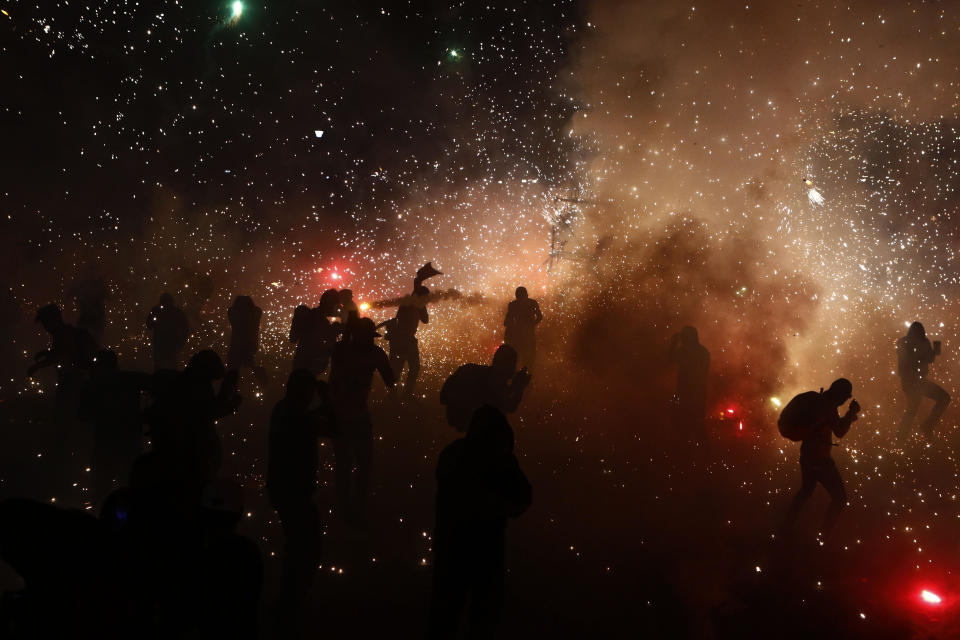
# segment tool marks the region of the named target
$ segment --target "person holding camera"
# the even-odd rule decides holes
[[[825,537],[830,533],[846,503],[846,492],[842,478],[831,454],[832,434],[841,439],[848,432],[853,422],[857,419],[860,406],[856,400],[852,400],[845,415],[841,417],[838,411],[839,407],[852,397],[852,383],[843,377],[833,382],[827,391],[814,395],[816,404],[809,413],[811,421],[802,440],[800,459],[802,485],[792,502],[782,531],[788,535],[792,532],[799,512],[812,495],[818,483],[826,489],[831,498],[820,532]]]
[[[927,418],[921,425],[921,430],[925,436],[929,438],[950,402],[950,395],[938,385],[927,379],[929,366],[941,352],[941,341],[930,342],[926,335],[924,326],[919,322],[914,322],[910,326],[906,334],[897,340],[898,373],[901,379],[901,385],[907,400],[907,406],[898,431],[898,441],[903,441],[907,436],[924,397],[929,398],[936,403]]]

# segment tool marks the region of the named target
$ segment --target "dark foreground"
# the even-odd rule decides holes
[[[860,436],[834,454],[848,484],[850,502],[831,546],[822,547],[813,539],[813,528],[827,502],[819,490],[803,520],[806,527],[790,545],[773,536],[797,480],[796,447],[753,427],[741,436],[729,421],[712,420],[709,446],[693,446],[664,427],[662,419],[606,413],[597,408],[603,400],[575,401],[546,381],[534,385],[518,415],[512,416],[520,462],[534,487],[533,508],[509,525],[507,601],[501,638],[559,637],[568,638],[960,638],[957,524],[956,460],[945,445],[912,449],[900,457],[886,450],[887,438],[868,417],[856,426]],[[428,380],[419,406],[395,406],[375,392],[377,440],[370,522],[364,530],[347,529],[332,514],[327,518],[323,569],[312,594],[312,635],[416,638],[424,635],[429,601],[435,464],[439,451],[456,436],[444,422],[434,394],[439,381]],[[261,637],[270,637],[280,571],[280,529],[262,491],[268,412],[280,388],[275,380],[261,400],[249,394],[239,414],[221,422],[227,470],[244,483],[246,515],[240,530],[259,544],[266,567],[259,617]],[[42,455],[49,426],[44,419],[45,398],[39,396],[0,403],[0,495],[79,505],[83,501],[82,479],[67,491]],[[327,450],[319,500],[332,507],[332,473]],[[0,584],[5,592],[23,587],[15,573],[4,564]],[[935,590],[944,600],[938,605],[925,604],[918,596],[923,589]]]

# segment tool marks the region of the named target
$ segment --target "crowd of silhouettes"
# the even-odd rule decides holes
[[[188,315],[165,292],[145,322],[152,335],[154,372],[126,371],[113,350],[100,349],[110,291],[101,278],[89,274],[70,290],[78,310],[77,326],[67,324],[58,305],[40,307],[35,319],[50,335],[50,348],[37,353],[28,375],[55,366],[57,383],[51,420],[56,426],[57,464],[67,471],[87,464],[92,471],[89,503],[99,507],[99,515],[21,499],[0,502],[0,554],[25,579],[27,599],[4,624],[25,638],[67,633],[105,637],[258,636],[256,613],[264,574],[257,544],[236,532],[244,503],[241,485],[223,477],[223,451],[217,423],[241,409],[240,372],[248,369],[262,388],[269,384],[266,369],[257,361],[263,312],[248,295],[237,295],[226,313],[230,328],[226,366],[216,351],[202,348],[180,367],[190,334]],[[416,273],[412,294],[399,300],[396,316],[379,325],[362,316],[350,290],[324,290],[316,307],[297,306],[288,335],[296,347],[284,394],[269,416],[265,491],[283,529],[282,582],[274,623],[279,637],[304,635],[310,590],[323,559],[324,508],[317,502],[320,440],[330,441],[334,454],[335,513],[347,527],[366,528],[374,452],[374,425],[369,400],[376,374],[392,394],[405,367],[404,396],[414,398],[421,362],[416,330],[428,321],[426,279],[442,274],[428,263]],[[536,327],[544,319],[539,304],[520,286],[504,317],[504,339],[489,364],[465,363],[444,381],[438,397],[450,426],[462,436],[444,448],[438,459],[432,595],[428,625],[430,638],[493,638],[504,602],[506,524],[531,506],[532,489],[514,454],[514,434],[507,417],[520,407],[536,360]],[[837,410],[852,398],[853,384],[841,377],[826,390],[797,395],[780,415],[780,433],[800,443],[801,484],[780,530],[790,539],[802,509],[819,483],[832,498],[819,532],[826,538],[847,501],[842,476],[831,455],[832,439],[845,437],[861,408],[854,399],[842,417]],[[676,365],[678,424],[694,441],[705,441],[710,354],[693,326],[685,326],[668,343],[669,359]],[[948,393],[927,378],[928,368],[940,351],[917,321],[897,343],[898,368],[907,404],[898,435],[907,437],[923,397],[936,402],[920,429],[929,438],[950,401]],[[72,612],[91,621],[89,630],[51,612]],[[385,336],[389,355],[375,341]]]

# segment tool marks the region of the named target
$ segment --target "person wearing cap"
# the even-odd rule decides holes
[[[332,405],[340,434],[335,440],[335,473],[338,504],[342,514],[347,520],[362,523],[369,482],[373,451],[372,423],[368,402],[374,372],[378,372],[387,388],[393,389],[395,385],[394,371],[384,350],[374,343],[374,338],[379,337],[373,320],[361,317],[352,325],[350,339],[338,343],[333,349],[329,386]],[[351,472],[356,465],[356,478],[351,483]]]
[[[793,499],[783,530],[788,534],[792,531],[800,511],[812,495],[818,483],[826,489],[831,498],[820,532],[824,537],[829,534],[846,503],[846,492],[842,478],[831,454],[833,434],[840,439],[847,434],[852,424],[857,419],[860,406],[856,400],[852,400],[845,415],[841,417],[837,409],[852,398],[852,383],[843,377],[834,381],[828,390],[820,394],[820,408],[815,412],[816,418],[808,436],[802,440],[800,459],[802,482],[800,489]]]

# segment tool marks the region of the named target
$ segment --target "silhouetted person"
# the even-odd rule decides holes
[[[940,341],[932,343],[927,339],[924,326],[919,322],[915,322],[910,325],[906,335],[897,340],[898,371],[902,387],[907,400],[907,406],[898,431],[898,439],[902,440],[909,435],[914,420],[924,397],[930,398],[935,404],[926,420],[921,424],[921,430],[925,436],[929,438],[950,402],[950,396],[942,387],[927,379],[929,366],[940,353]]]
[[[430,322],[426,306],[430,290],[416,281],[412,295],[401,300],[395,318],[383,324],[387,329],[386,336],[390,351],[389,360],[397,381],[401,379],[403,368],[407,366],[407,374],[404,383],[404,394],[411,399],[415,393],[421,365],[418,341],[416,335],[419,324]]]
[[[522,399],[523,393],[530,381],[531,377],[525,367],[517,372],[517,353],[514,348],[508,345],[501,345],[494,354],[492,365],[467,364],[460,366],[445,382],[440,391],[440,403],[445,405],[448,424],[460,432],[465,432],[473,415],[478,408],[484,405],[491,405],[506,414],[516,411]]]
[[[228,311],[228,319],[231,326],[231,334],[227,357],[229,369],[238,370],[242,368],[250,368],[261,386],[266,385],[266,373],[264,368],[256,363],[255,358],[259,349],[260,327],[262,316],[262,310],[255,304],[250,296],[238,295]]]
[[[828,390],[814,399],[816,406],[810,408],[809,415],[811,423],[802,441],[800,459],[802,485],[792,502],[783,529],[787,535],[791,534],[801,509],[811,496],[818,482],[828,491],[831,501],[825,516],[821,530],[824,537],[829,534],[846,502],[846,493],[843,481],[831,454],[832,436],[844,437],[857,417],[861,406],[853,399],[845,415],[841,418],[837,409],[852,397],[852,385],[848,379],[840,378],[833,382]]]
[[[13,637],[32,638],[101,638],[122,637],[123,633],[116,623],[123,613],[112,609],[108,591],[112,577],[100,526],[96,518],[86,511],[59,508],[50,504],[21,499],[7,499],[0,503],[0,557],[23,578],[25,586],[20,598],[22,614],[20,633]]]
[[[205,489],[199,519],[202,535],[195,589],[197,614],[197,637],[257,640],[258,636],[258,607],[263,578],[263,567],[258,543],[236,532],[244,510],[243,505],[242,487],[233,479],[219,479]]]
[[[441,452],[437,467],[436,524],[434,538],[434,577],[429,638],[434,639],[456,639],[468,598],[470,605],[466,618],[467,638],[493,638],[501,613],[504,597],[505,559],[505,534],[507,518],[519,516],[531,505],[532,489],[513,452],[514,442],[513,431],[503,414],[493,407],[483,406],[473,415],[466,437],[456,440]]]
[[[335,440],[336,488],[339,508],[347,521],[362,523],[364,519],[365,505],[369,487],[373,450],[372,424],[368,403],[374,372],[378,372],[386,386],[391,389],[395,386],[394,374],[385,352],[373,342],[378,335],[373,320],[361,317],[352,327],[350,340],[338,343],[333,352],[329,389],[339,435]],[[351,472],[356,465],[355,482],[351,483]]]
[[[504,322],[504,343],[513,347],[517,352],[520,366],[532,368],[535,362],[536,354],[536,345],[535,328],[542,321],[543,316],[537,301],[528,297],[526,287],[518,287],[515,292],[516,300],[509,302]]]
[[[293,369],[307,369],[318,375],[325,374],[329,365],[330,355],[338,335],[338,327],[333,326],[328,318],[338,316],[340,305],[338,291],[331,289],[322,293],[318,306],[312,309],[304,305],[298,306],[294,314],[289,339],[297,345],[293,363]]]
[[[73,297],[78,313],[76,327],[86,329],[98,344],[102,343],[106,324],[106,303],[110,297],[110,291],[103,278],[96,274],[95,270],[87,268],[85,274],[73,284],[68,292]]]
[[[82,430],[76,421],[77,417],[79,394],[93,360],[97,345],[87,331],[65,323],[58,306],[51,304],[38,309],[36,319],[51,336],[51,345],[49,349],[38,352],[35,356],[35,362],[27,371],[27,376],[33,376],[38,370],[52,366],[56,367],[57,388],[54,397],[54,420],[57,430],[54,448],[62,458],[57,465],[58,469],[74,472],[85,466],[87,462],[84,458],[89,455],[90,437],[89,431]]]
[[[149,419],[152,448],[162,468],[172,473],[170,481],[180,498],[189,501],[198,499],[201,489],[216,477],[221,461],[221,447],[215,424],[217,419],[234,413],[242,400],[237,392],[238,378],[236,371],[226,372],[220,357],[213,350],[204,350],[195,354],[183,372],[160,371],[154,375],[154,400]],[[218,391],[214,389],[213,383],[217,380],[223,380]]]
[[[267,490],[272,506],[276,510],[284,532],[283,579],[278,620],[282,628],[297,629],[302,623],[301,618],[308,594],[321,559],[322,532],[320,511],[314,499],[317,485],[318,457],[318,439],[335,435],[335,426],[324,383],[318,380],[310,370],[300,369],[291,373],[286,386],[286,395],[274,407],[270,422],[267,480]],[[317,399],[322,400],[318,407],[310,408]]]
[[[158,303],[151,311],[146,320],[146,325],[153,333],[154,370],[166,369],[175,370],[179,369],[181,353],[185,346],[189,335],[189,322],[186,314],[181,308],[177,307],[171,294],[165,292],[160,298]]]
[[[691,433],[702,435],[706,411],[708,374],[710,362],[710,353],[699,341],[696,327],[687,326],[672,337],[670,347],[670,358],[678,368],[676,392],[679,406],[679,424]]]
[[[93,422],[92,486],[94,503],[98,504],[118,485],[125,485],[127,477],[134,461],[142,452],[143,426],[144,421],[141,410],[141,394],[149,390],[151,383],[151,375],[145,373],[119,370],[115,353],[110,350],[103,350],[96,353],[91,370],[91,379],[85,386],[80,398],[80,417]]]
[[[353,299],[353,292],[349,289],[344,289],[339,292],[340,314],[340,320],[343,325],[348,325],[351,321],[359,318],[359,309]]]

